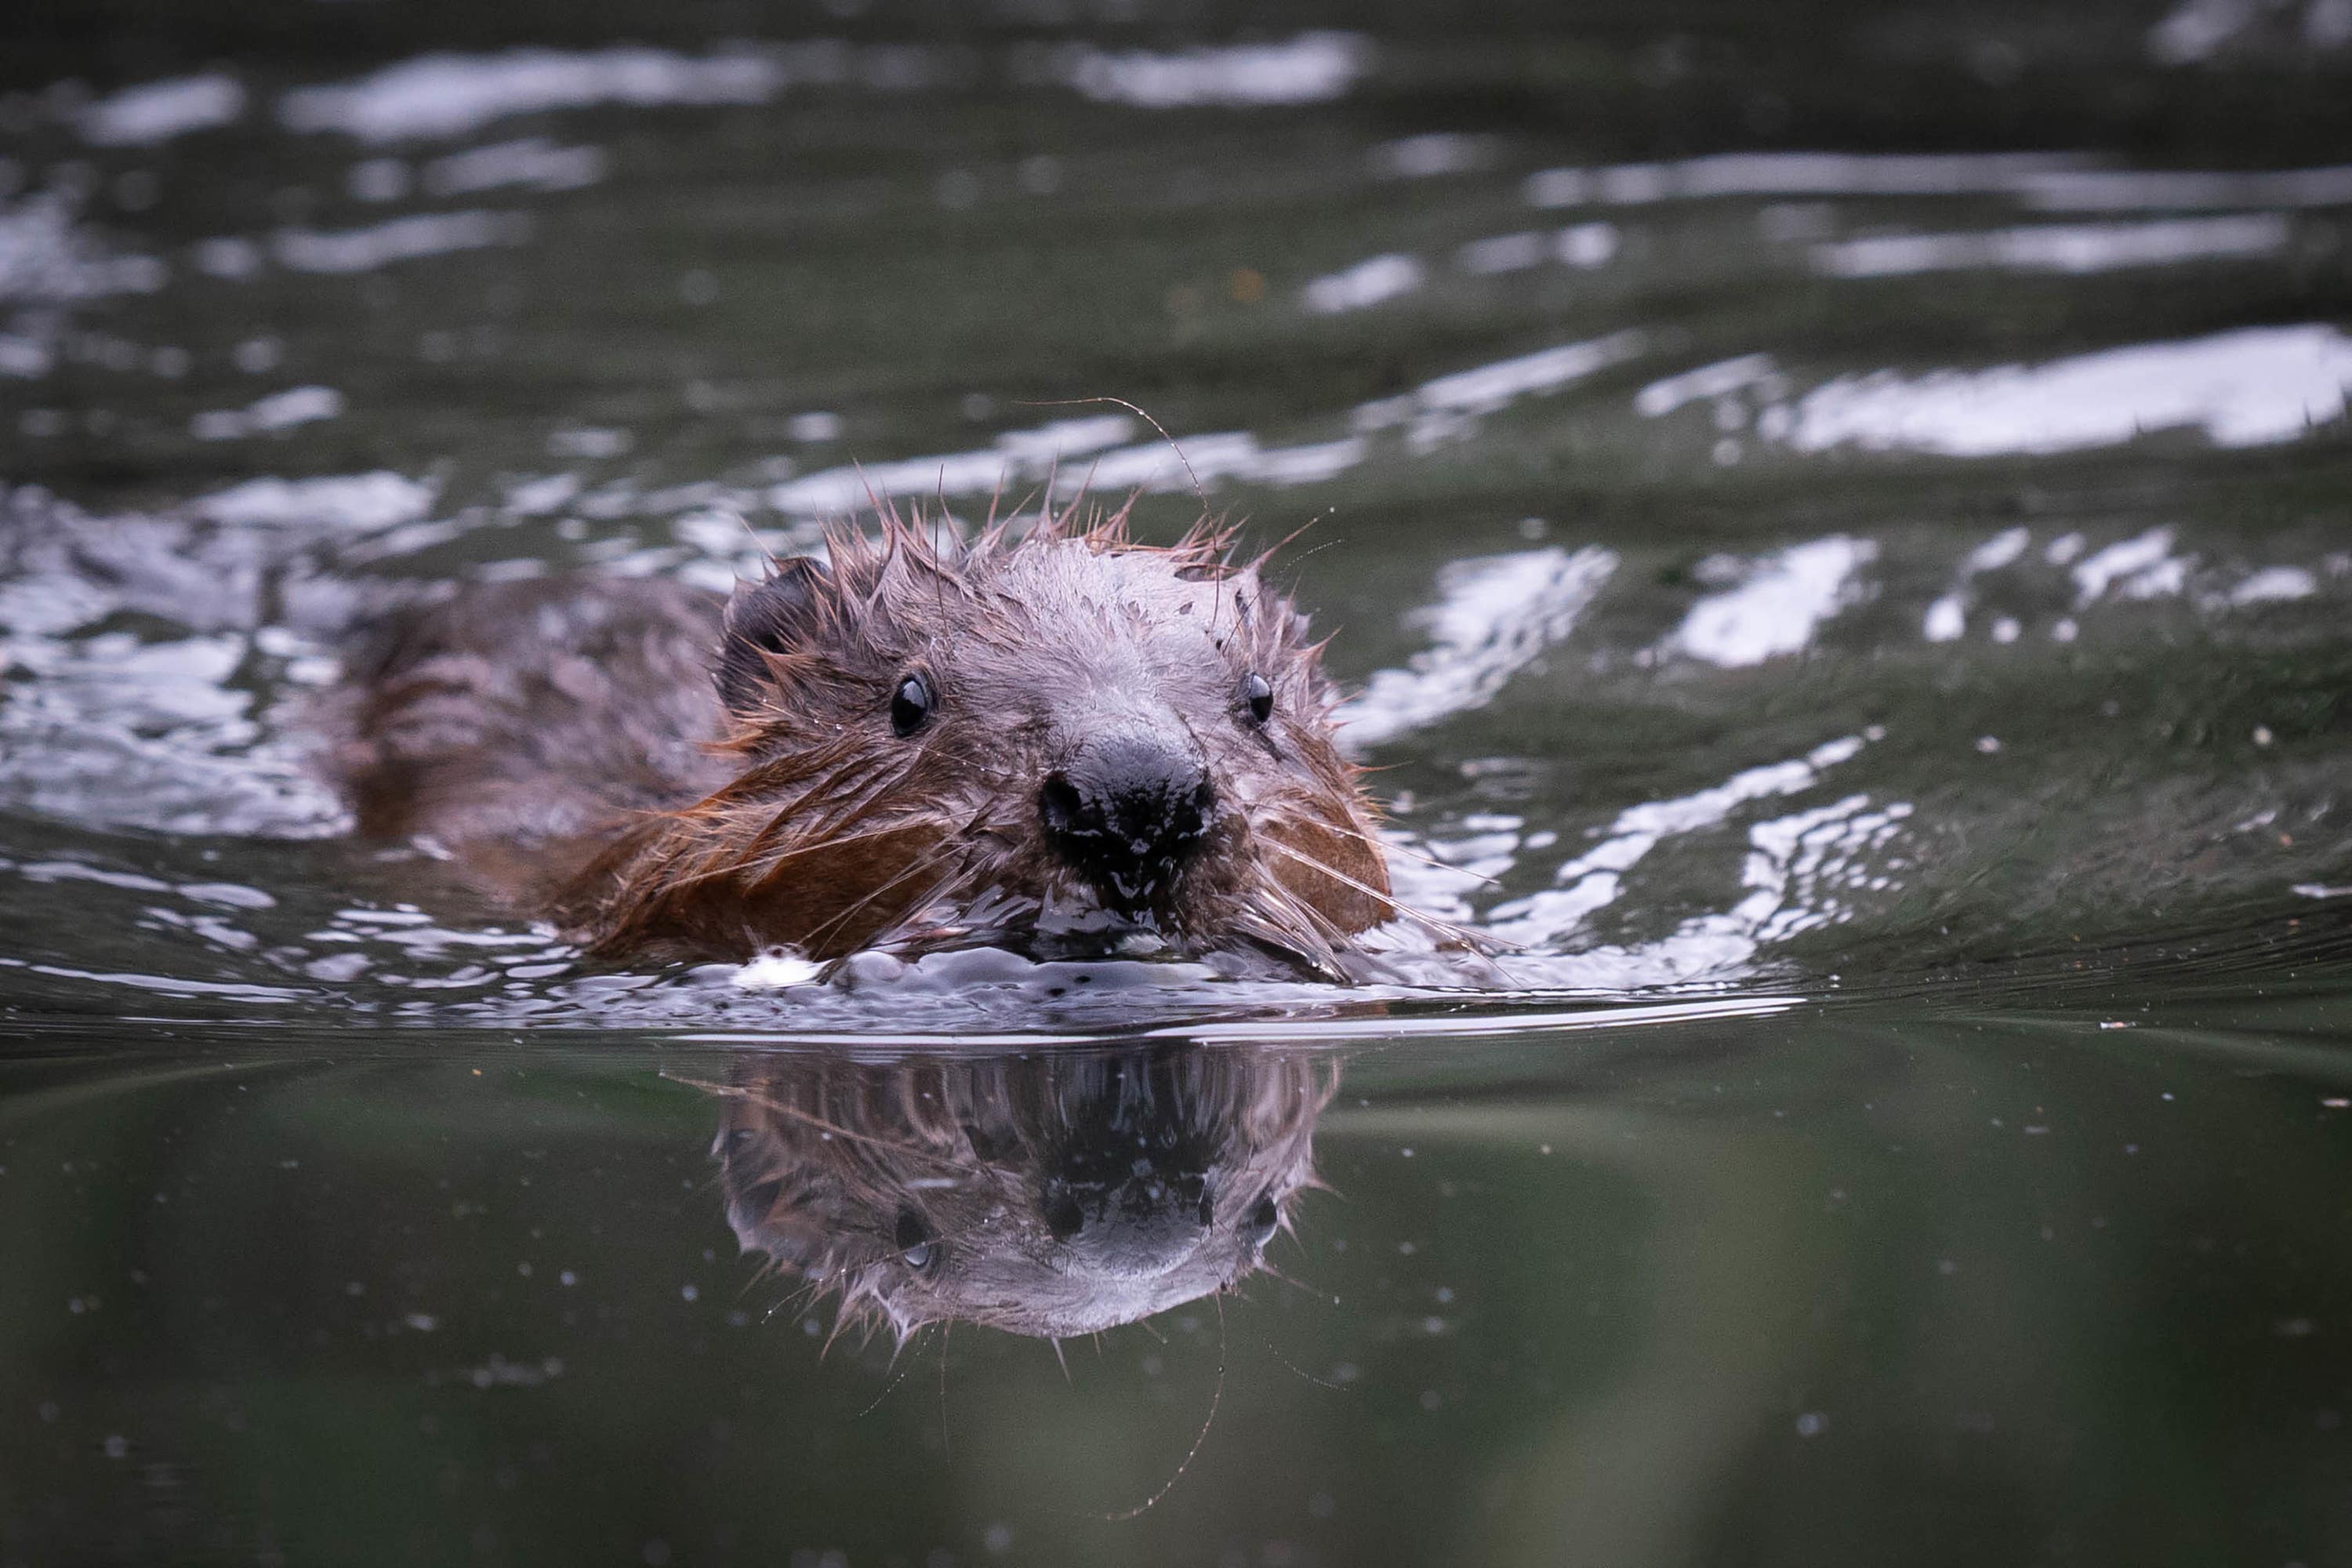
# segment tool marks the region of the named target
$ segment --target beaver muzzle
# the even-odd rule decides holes
[[[1089,882],[1108,907],[1130,919],[1163,903],[1176,876],[1206,842],[1217,811],[1217,792],[1204,760],[1195,746],[1152,731],[1123,731],[1089,738],[1039,789],[1039,808],[1045,835],[1062,858]]]

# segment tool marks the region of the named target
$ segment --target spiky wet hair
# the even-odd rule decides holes
[[[570,913],[602,952],[664,945],[740,953],[784,943],[820,959],[877,944],[910,951],[1030,933],[1087,901],[1039,831],[1034,792],[1057,747],[1097,710],[1156,703],[1199,742],[1225,800],[1202,852],[1153,925],[1181,947],[1255,945],[1333,976],[1354,937],[1395,914],[1370,804],[1332,736],[1336,694],[1302,615],[1262,577],[1265,557],[1240,558],[1231,526],[1205,518],[1171,545],[1145,545],[1129,534],[1130,504],[1107,512],[1081,500],[1021,525],[993,518],[969,542],[949,522],[882,506],[873,532],[838,526],[827,534],[827,558],[782,561],[731,597],[715,671],[727,729],[716,750],[735,776],[690,805],[639,822],[592,867]],[[893,702],[912,679],[939,711],[912,736],[893,733]],[[1237,718],[1249,677],[1271,688],[1270,716],[1252,724]]]

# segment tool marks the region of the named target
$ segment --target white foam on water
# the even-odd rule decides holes
[[[1866,237],[1815,246],[1809,254],[1812,270],[1826,276],[1853,279],[1908,276],[1935,271],[1987,268],[2081,274],[2222,258],[2273,256],[2285,249],[2292,237],[2291,224],[2276,213],[2125,224],[2048,225],[1994,231]]]
[[[1227,479],[1280,486],[1327,481],[1365,459],[1369,445],[1359,437],[1280,447],[1265,447],[1247,431],[1183,437],[1181,461],[1167,441],[1156,439],[1105,453],[1084,468],[1065,470],[1057,492],[1069,495],[1087,486],[1106,492],[1138,488],[1161,493],[1192,489],[1195,481],[1204,487]]]
[[[1467,242],[1456,250],[1454,262],[1460,270],[1475,275],[1494,275],[1530,268],[1550,261],[1585,269],[1601,267],[1615,257],[1622,246],[1622,235],[1616,225],[1599,220],[1568,226],[1556,231],[1523,231]]]
[[[242,117],[247,104],[247,92],[239,79],[225,73],[208,73],[163,80],[125,89],[86,105],[75,118],[83,139],[101,146],[154,145],[196,131],[231,123]]]
[[[1127,416],[1108,414],[1053,421],[1034,428],[1004,432],[991,448],[911,458],[870,465],[845,464],[778,483],[766,492],[769,506],[794,518],[823,518],[845,515],[864,508],[873,500],[938,495],[962,497],[985,495],[1038,479],[1063,468],[1071,484],[1083,483],[1088,469],[1071,463],[1129,437],[1137,426]],[[1098,482],[1103,489],[1124,488],[1119,482],[1106,479]]]
[[[16,808],[73,820],[167,832],[305,837],[338,831],[347,815],[291,742],[266,731],[254,712],[254,696],[232,679],[248,657],[248,638],[228,632],[146,644],[125,631],[72,638],[18,635],[0,643],[0,660],[33,675],[0,690],[0,800]]]
[[[1641,352],[1646,339],[1631,329],[1596,341],[1566,344],[1434,379],[1403,396],[1353,410],[1354,434],[1335,440],[1268,448],[1247,430],[1184,435],[1180,454],[1162,437],[1102,449],[1135,428],[1120,416],[1055,422],[1034,432],[1007,432],[992,447],[861,465],[845,464],[782,480],[764,492],[769,506],[793,518],[814,520],[854,513],[873,500],[921,496],[982,497],[1057,472],[1056,495],[1070,495],[1089,485],[1098,494],[1136,489],[1164,493],[1233,479],[1279,486],[1327,482],[1366,460],[1371,449],[1365,434],[1405,423],[1416,450],[1467,428],[1471,418],[1502,408],[1519,397],[1547,394]]]
[[[2188,560],[2173,554],[2174,530],[2159,526],[2092,552],[2073,565],[2070,572],[2076,587],[2075,606],[2078,610],[2111,595],[2118,598],[2140,600],[2179,595],[2186,584]]]
[[[1454,263],[1458,269],[1475,276],[1488,276],[1531,268],[1543,263],[1550,251],[1545,233],[1528,230],[1491,237],[1465,243],[1455,251]]]
[[[810,984],[822,974],[824,966],[786,950],[759,954],[733,973],[730,977],[730,983],[740,988],[749,990],[783,989]]]
[[[195,242],[191,247],[191,261],[198,271],[207,276],[230,280],[241,280],[252,278],[261,270],[265,261],[261,247],[250,240],[237,237],[215,237]]]
[[[34,338],[0,333],[0,374],[25,379],[37,379],[46,375],[55,364],[55,353],[49,345]]]
[[[281,229],[272,237],[271,253],[280,266],[295,271],[329,274],[359,273],[398,262],[491,247],[523,243],[530,234],[530,218],[521,213],[469,210],[451,213],[413,215],[362,228],[336,231]]]
[[[1412,395],[1421,409],[1438,412],[1481,414],[1494,412],[1522,397],[1555,392],[1578,380],[1639,354],[1646,345],[1646,336],[1638,330],[1627,329],[1601,339],[1569,343],[1435,378],[1422,384]]]
[[[1408,394],[1360,405],[1350,412],[1350,424],[1360,434],[1405,426],[1408,447],[1417,454],[1470,434],[1477,418],[1498,411],[1522,397],[1553,394],[1576,382],[1643,353],[1649,340],[1637,329],[1626,329],[1604,338],[1569,343],[1434,378]]]
[[[1784,438],[1797,451],[1818,452],[1848,443],[1871,449],[1910,449],[1958,457],[2053,453],[2121,443],[2158,429],[2200,429],[2218,447],[2247,447],[2287,441],[2343,416],[2352,379],[2352,339],[2330,325],[2249,328],[2194,340],[2132,345],[2029,366],[2016,365],[1908,376],[1891,372],[1838,378],[1804,395]]]
[[[1349,437],[1328,442],[1262,449],[1246,469],[1246,477],[1256,482],[1279,487],[1327,482],[1362,462],[1370,453],[1368,444],[1362,437]]]
[[[193,417],[190,427],[192,436],[200,440],[222,440],[287,430],[302,425],[334,418],[344,411],[342,394],[328,387],[309,384],[262,397],[244,409],[205,411]]]
[[[1425,269],[1419,260],[1409,255],[1394,253],[1373,257],[1339,272],[1313,279],[1302,288],[1302,300],[1310,313],[1334,314],[1364,309],[1419,289],[1425,282]]]
[[[2320,591],[2315,574],[2301,567],[2280,565],[2258,569],[2233,586],[2226,596],[2231,605],[2241,606],[2256,604],[2287,602],[2313,597]]]
[[[1948,195],[2011,192],[2029,177],[2094,166],[2095,160],[2074,153],[1915,154],[1823,153],[1724,153],[1683,161],[1543,170],[1528,177],[1522,191],[1529,204],[1542,207],[1636,205],[1733,196],[1892,196]]]
[[[1649,340],[1640,330],[1626,329],[1601,339],[1569,343],[1434,378],[1408,394],[1358,405],[1350,414],[1350,424],[1360,434],[1403,426],[1408,447],[1418,454],[1470,434],[1477,419],[1526,396],[1549,395],[1643,352]]]
[[[2181,0],[2148,28],[2145,42],[2150,58],[2161,65],[2178,66],[2192,64],[2210,58],[2260,16],[2263,8],[2249,0]]]
[[[1081,457],[1131,439],[1139,427],[1138,421],[1126,414],[1108,413],[1051,421],[1035,427],[1005,431],[995,439],[996,448],[1028,463],[1050,463],[1062,457]]]
[[[1061,482],[1066,492],[1088,485],[1108,493],[1138,489],[1159,492],[1188,489],[1196,481],[1204,486],[1229,477],[1247,476],[1264,451],[1255,436],[1247,432],[1221,432],[1181,437],[1182,458],[1165,441],[1154,439],[1105,452],[1063,476]]]
[[[1089,99],[1150,109],[1277,106],[1327,101],[1343,96],[1371,66],[1375,52],[1370,40],[1354,33],[1316,30],[1280,43],[1203,47],[1177,51],[1110,51],[1086,45],[1070,45],[1055,52],[1053,70],[1057,79]]]
[[[1932,642],[1947,642],[1958,639],[1965,632],[1967,600],[1959,594],[1946,594],[1932,601],[1923,616],[1922,632],[1924,639]]]
[[[164,262],[152,257],[112,254],[77,218],[76,204],[61,194],[47,191],[11,204],[0,201],[0,301],[62,303],[126,293],[152,293],[163,288],[169,275]]]
[[[1582,269],[1591,269],[1604,265],[1615,257],[1622,246],[1622,235],[1615,225],[1602,220],[1568,226],[1553,236],[1553,256],[1561,263]]]
[[[2352,205],[2352,163],[2293,170],[2262,171],[2057,171],[2021,182],[2018,193],[2025,205],[2042,211],[2149,211],[2229,208],[2306,208]]]
[[[1871,811],[1869,795],[1855,794],[1833,803],[1750,826],[1749,850],[1742,868],[1742,884],[1750,889],[1722,921],[1749,935],[1759,947],[1851,918],[1853,910],[1847,892],[1868,884],[1869,858],[1884,849],[1914,811],[1910,804],[1899,802]]]
[[[1006,433],[993,447],[865,465],[842,465],[779,483],[765,492],[769,506],[792,517],[814,520],[850,514],[878,500],[922,496],[985,497],[1055,477],[1055,494],[1065,499],[1084,491],[1110,496],[1136,489],[1165,494],[1233,479],[1282,486],[1325,482],[1364,460],[1369,446],[1360,438],[1266,448],[1249,432],[1216,432],[1182,437],[1176,447],[1160,437],[1108,450],[1098,448],[1132,432],[1133,423],[1118,416],[1057,422],[1035,431]]]
[[[2148,57],[2158,65],[2179,68],[2209,64],[2232,55],[2261,58],[2265,63],[2300,62],[2312,52],[2334,50],[2352,44],[2352,0],[2180,0],[2145,34]]]
[[[1764,381],[1775,374],[1776,363],[1769,354],[1756,353],[1717,362],[1648,383],[1635,395],[1634,408],[1643,417],[1661,417],[1690,404],[1722,397]]]
[[[2017,561],[2032,542],[2030,530],[2017,526],[1995,535],[1972,550],[1963,563],[1963,577],[1969,577],[2001,569]]]
[[[552,431],[546,440],[550,455],[596,460],[616,458],[628,452],[634,445],[634,437],[628,430],[605,426],[574,426]]]
[[[1700,599],[1660,649],[1730,668],[1752,667],[1773,658],[1802,651],[1821,625],[1862,597],[1861,571],[1879,553],[1875,542],[1844,536],[1832,536],[1788,547],[1755,560],[1736,587]]]
[[[1553,548],[1450,563],[1438,573],[1438,602],[1410,613],[1406,623],[1426,630],[1431,645],[1402,668],[1375,671],[1361,692],[1337,712],[1342,742],[1351,748],[1375,745],[1486,703],[1511,679],[1567,637],[1618,566],[1618,556],[1605,549],[1588,547],[1572,552]]]
[[[1491,910],[1484,929],[1507,941],[1532,946],[1558,941],[1622,894],[1623,876],[1664,841],[1721,826],[1748,803],[1800,794],[1821,784],[1823,773],[1859,754],[1865,743],[1860,736],[1846,736],[1821,744],[1802,757],[1748,769],[1717,784],[1684,796],[1645,803],[1622,810],[1591,848],[1562,864],[1555,874],[1553,888],[1500,904]],[[1691,931],[1681,947],[1693,956],[1704,954],[1706,967],[1744,963],[1756,950],[1752,932],[1728,929],[1721,931]]]
[[[439,198],[473,194],[494,188],[519,186],[549,192],[583,188],[603,180],[608,163],[604,149],[591,145],[559,145],[545,138],[532,137],[488,144],[432,160],[424,166],[419,183],[427,195]]]
[[[394,65],[352,82],[299,89],[288,92],[278,106],[280,121],[296,132],[340,132],[371,143],[466,135],[506,116],[614,104],[632,107],[765,103],[786,85],[784,62],[771,52],[719,51],[698,58],[651,47],[616,47],[590,52],[523,47],[495,55],[432,54]]]
[[[1967,611],[1972,600],[1971,584],[1975,577],[2010,565],[2021,557],[2032,542],[2029,529],[2016,526],[1995,535],[1974,548],[1963,561],[1950,590],[1931,603],[1923,618],[1923,637],[1932,643],[1956,640],[1964,634]]]
[[[1433,132],[1402,138],[1377,144],[1370,151],[1369,163],[1375,173],[1391,178],[1423,178],[1473,172],[1490,166],[1499,154],[1499,144],[1495,137],[1457,132]]]
[[[372,533],[420,520],[429,512],[438,489],[436,485],[384,470],[362,474],[292,479],[272,477],[255,479],[195,500],[189,507],[193,515],[215,523],[280,527],[317,527],[352,533]]]

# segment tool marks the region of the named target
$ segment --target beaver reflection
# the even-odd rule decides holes
[[[730,1224],[741,1244],[836,1301],[841,1325],[870,1329],[887,1322],[901,1339],[929,1321],[968,1321],[1034,1336],[1068,1337],[1129,1322],[1231,1286],[1258,1268],[1268,1242],[1287,1225],[1296,1194],[1312,1183],[1310,1135],[1337,1083],[1336,1066],[1316,1059],[1181,1046],[872,1063],[822,1057],[750,1058],[736,1071],[716,1142]]]

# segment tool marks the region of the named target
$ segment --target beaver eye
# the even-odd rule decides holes
[[[899,1248],[902,1260],[909,1268],[922,1271],[931,1261],[938,1252],[927,1225],[912,1208],[900,1211],[897,1220],[894,1238]]]
[[[891,709],[892,724],[896,734],[902,738],[911,734],[926,721],[933,707],[933,696],[928,684],[920,675],[909,675],[903,679],[894,694]]]
[[[1261,1196],[1248,1217],[1248,1237],[1254,1247],[1261,1249],[1271,1241],[1278,1227],[1279,1213],[1274,1197],[1269,1194]]]
[[[1274,689],[1263,675],[1252,670],[1244,679],[1239,691],[1243,703],[1255,723],[1263,725],[1270,720],[1274,704]]]

